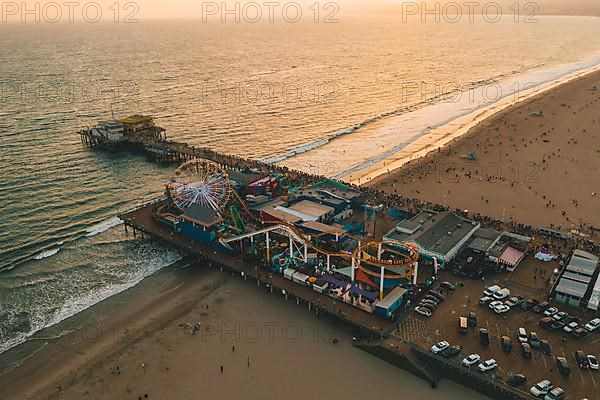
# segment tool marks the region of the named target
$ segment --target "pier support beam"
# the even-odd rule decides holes
[[[326,268],[327,272],[330,272],[330,256],[328,253],[326,256]]]
[[[418,262],[419,261],[415,262],[414,267],[413,281],[413,285],[415,285],[417,284],[418,270]]]
[[[267,263],[270,263],[270,240],[269,233],[267,230],[266,235],[266,249]]]
[[[385,267],[381,266],[380,273],[380,283],[379,292],[380,290],[379,296],[380,300],[383,300],[384,284],[384,268]]]

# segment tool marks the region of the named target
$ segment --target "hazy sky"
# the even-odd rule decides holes
[[[195,0],[139,0],[135,1],[121,0],[70,1],[72,0],[42,1],[25,0],[27,1],[1,2],[2,22],[19,22],[23,20],[31,22],[37,19],[42,22],[69,21],[71,15],[76,20],[82,19],[107,21],[118,20],[139,20],[159,18],[176,18],[183,17],[200,18],[204,15],[222,18],[225,14],[224,2],[228,10],[239,10],[229,15],[229,20],[233,20],[236,12],[240,17],[255,18],[258,10],[261,14],[260,20],[268,19],[269,13],[281,19],[283,10],[287,6],[287,16],[294,17],[298,3],[304,19],[315,16],[314,3],[318,4],[319,16],[370,13],[401,13],[403,4],[409,3],[422,4],[423,0],[411,1],[403,0],[275,0],[219,0],[215,1]],[[600,0],[538,0],[532,2],[539,8],[536,13],[591,15],[600,15]],[[506,11],[516,1],[523,6],[532,0],[479,0],[478,10],[488,3],[500,3]],[[427,3],[445,3],[452,2],[461,5],[468,0],[426,0]],[[74,5],[68,6],[69,1]]]

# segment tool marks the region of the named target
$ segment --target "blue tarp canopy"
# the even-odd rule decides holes
[[[349,285],[348,283],[338,279],[331,275],[325,275],[321,277],[322,280],[330,284],[330,285],[338,287],[344,289]]]
[[[375,301],[377,298],[377,294],[374,292],[370,292],[365,290],[358,287],[353,287],[351,290],[351,294],[361,295],[362,296],[368,299],[371,303]]]

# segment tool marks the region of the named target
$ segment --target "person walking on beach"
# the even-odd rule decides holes
[[[248,353],[247,358],[247,366],[249,369],[250,365],[250,357]]]
[[[232,346],[232,352],[235,352],[235,346]]]
[[[220,367],[220,372],[223,373],[224,372],[224,368],[222,364]]]

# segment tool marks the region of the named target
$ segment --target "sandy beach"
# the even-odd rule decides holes
[[[500,219],[542,227],[553,226],[565,230],[600,227],[600,187],[597,165],[600,154],[600,72],[594,72],[510,107],[481,122],[467,133],[440,149],[370,181],[367,185],[385,191],[486,215]]]
[[[229,273],[195,265],[171,274],[149,293],[132,295],[125,292],[110,299],[102,306],[111,311],[108,315],[52,343],[13,371],[0,378],[0,397],[4,399],[140,399],[190,399],[194,398],[235,399],[364,398],[377,394],[409,392],[416,398],[442,399],[467,398],[479,400],[486,398],[451,381],[443,381],[437,389],[431,389],[429,384],[391,365],[352,346],[352,334],[347,328],[326,319],[319,319],[307,309]],[[94,307],[86,312],[85,320],[93,320]],[[198,321],[199,328],[194,334],[194,326]]]

